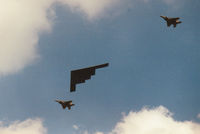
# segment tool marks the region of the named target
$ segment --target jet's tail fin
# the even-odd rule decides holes
[[[174,25],[173,23],[175,29],[176,25],[182,23],[181,21],[177,21]]]
[[[76,105],[74,104],[72,104],[68,106],[68,110],[70,110],[72,106]]]
[[[178,21],[177,24],[183,23],[182,22],[182,21]]]

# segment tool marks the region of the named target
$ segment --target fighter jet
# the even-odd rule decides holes
[[[73,106],[76,104],[72,104],[72,100],[68,101],[56,100],[55,101],[61,104],[64,110],[67,106],[70,111],[72,105]]]
[[[175,29],[176,25],[181,23],[183,22],[179,21],[180,18],[179,17],[175,18],[169,18],[165,16],[159,16],[161,17],[165,20],[167,21],[167,26],[170,27],[173,23],[173,25]]]
[[[74,92],[76,89],[76,84],[83,83],[85,83],[85,80],[91,79],[91,76],[94,75],[95,75],[95,70],[101,68],[106,67],[110,64],[108,63],[104,63],[106,64],[96,65],[98,66],[93,66],[81,69],[71,71],[71,77],[70,88],[70,92]]]

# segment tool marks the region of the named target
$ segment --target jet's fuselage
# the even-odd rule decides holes
[[[181,23],[183,22],[179,21],[180,18],[179,17],[175,18],[169,18],[165,16],[159,16],[161,17],[165,20],[167,21],[167,25],[168,27],[172,25],[173,25],[175,28],[177,24]]]

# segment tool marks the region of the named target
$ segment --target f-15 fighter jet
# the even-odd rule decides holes
[[[71,103],[73,102],[71,100],[69,101],[55,100],[57,102],[61,104],[64,110],[67,106],[70,111],[71,107],[72,106],[76,105]]]
[[[96,65],[98,66],[93,66],[81,69],[71,71],[71,81],[70,88],[70,92],[74,92],[76,89],[76,84],[82,83],[86,82],[84,81],[90,79],[92,75],[95,75],[95,70],[101,68],[106,67],[110,64],[107,63],[106,64]]]
[[[179,17],[175,18],[169,18],[165,16],[159,16],[161,17],[165,20],[167,21],[167,26],[170,27],[173,23],[173,25],[175,29],[176,25],[181,23],[183,22],[179,21],[180,18]]]

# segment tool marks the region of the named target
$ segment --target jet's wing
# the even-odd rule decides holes
[[[169,18],[170,21],[175,21],[181,19],[178,17],[174,18]]]
[[[171,26],[171,23],[167,22],[167,25],[168,27]]]
[[[178,17],[176,18],[172,18],[175,20],[179,20],[181,18]]]
[[[174,28],[176,27],[176,24],[173,24]]]
[[[64,110],[67,106],[67,105],[61,104]]]
[[[72,104],[72,103],[71,99],[70,101],[65,102],[68,104]]]
[[[72,103],[72,100],[66,102],[71,103]]]
[[[70,88],[70,92],[74,92],[76,89],[76,84],[83,83],[85,83],[85,79],[86,80],[90,79],[92,75],[95,75],[95,70],[99,68],[107,67],[109,64],[110,63],[105,63],[107,64],[103,64],[99,65],[86,68],[75,70],[71,71],[71,77]]]

